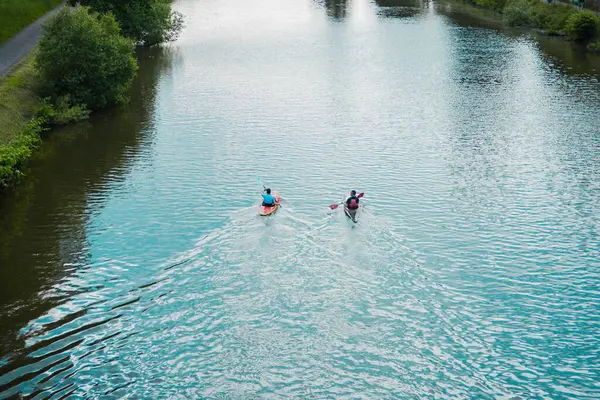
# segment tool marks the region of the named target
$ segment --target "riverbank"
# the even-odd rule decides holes
[[[588,51],[596,54],[600,53],[600,19],[594,12],[587,10],[582,10],[560,2],[548,3],[538,0],[443,0],[444,4],[460,4],[466,6],[464,10],[488,20],[490,16],[482,15],[481,10],[495,14],[499,17],[497,22],[512,27],[528,28],[545,35],[560,37],[579,46],[583,45]]]
[[[86,119],[91,112],[115,107],[127,103],[129,99],[129,89],[138,69],[135,54],[135,45],[150,46],[174,40],[183,26],[183,16],[171,10],[171,0],[153,0],[150,8],[141,7],[133,14],[126,13],[113,15],[108,3],[91,1],[88,6],[69,9],[63,8],[41,28],[40,19],[19,33],[0,49],[0,76],[8,70],[7,74],[0,79],[0,190],[22,175],[21,169],[39,143],[41,131],[55,125],[61,125]],[[31,52],[37,44],[37,49],[23,60],[24,56]],[[82,65],[93,65],[95,68],[82,68]],[[43,18],[51,16],[52,11]]]
[[[36,53],[34,49],[42,35],[42,25],[64,5],[64,0],[36,0],[27,2],[7,0],[0,5],[0,65],[0,190],[22,175],[21,168],[30,157],[40,141],[40,135],[48,119],[41,116],[42,100],[37,93],[35,86],[38,81],[34,63]]]
[[[33,64],[34,54],[32,53],[10,70],[7,74],[0,78],[0,189],[20,175],[20,168],[30,156],[39,143],[43,121],[36,115],[41,106],[41,100],[34,90],[35,77],[36,73]]]

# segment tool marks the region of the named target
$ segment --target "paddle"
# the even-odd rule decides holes
[[[263,187],[266,191],[266,187],[262,181],[258,176],[257,179],[256,177],[258,183],[263,186]]]
[[[337,204],[332,204],[328,207],[333,210],[336,209],[341,205],[344,203],[335,203]],[[362,193],[358,194],[357,198],[362,198],[364,196],[364,192],[360,192]]]

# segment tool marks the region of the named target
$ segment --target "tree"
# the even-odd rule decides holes
[[[58,102],[67,98],[73,105],[82,104],[91,109],[98,109],[123,103],[127,100],[127,91],[135,75],[137,67],[134,55],[134,43],[120,35],[120,29],[114,17],[110,14],[100,15],[90,11],[88,7],[80,7],[74,10],[65,8],[47,22],[44,28],[44,35],[40,42],[36,62],[42,81],[42,94],[50,97],[53,101]]]
[[[183,17],[180,13],[172,11],[172,0],[79,0],[82,3],[90,6],[92,10],[102,13],[112,13],[115,17],[121,26],[123,35],[132,39],[138,44],[146,46],[150,46],[169,41],[175,40],[183,27]],[[72,0],[73,3],[78,0]]]
[[[579,42],[586,43],[594,39],[598,33],[600,21],[596,15],[588,11],[583,11],[571,15],[566,22],[565,31],[569,39]]]

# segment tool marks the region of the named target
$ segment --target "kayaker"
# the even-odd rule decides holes
[[[350,192],[350,197],[347,198],[346,203],[347,208],[352,210],[360,208],[359,207],[359,197],[357,197],[355,189]]]
[[[270,207],[274,206],[277,202],[277,201],[276,197],[271,194],[271,189],[266,187],[265,192],[267,192],[262,194],[263,200],[263,201],[262,205],[266,207]]]

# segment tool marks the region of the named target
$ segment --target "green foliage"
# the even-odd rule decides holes
[[[40,139],[40,134],[43,129],[43,121],[39,119],[33,119],[26,127],[25,131],[7,145],[0,146],[0,188],[7,186],[9,182],[17,178],[22,174],[20,169],[31,155],[34,149],[38,146]]]
[[[77,122],[85,120],[89,117],[90,111],[84,105],[71,105],[73,104],[69,96],[63,96],[51,103],[48,98],[42,102],[37,112],[38,118],[51,125],[65,125],[72,122]]]
[[[553,6],[548,4],[541,1],[535,1],[534,3],[530,2],[530,6],[528,12],[528,17],[530,22],[530,26],[539,29],[547,29],[549,23],[552,18],[553,12]]]
[[[5,42],[18,32],[30,24],[50,10],[60,4],[61,0],[0,0],[0,44]]]
[[[30,157],[40,141],[40,134],[49,124],[62,124],[75,121],[79,121],[88,117],[89,111],[82,106],[71,106],[71,99],[67,96],[60,98],[55,102],[44,101],[36,94],[36,85],[39,78],[33,64],[34,53],[20,63],[5,76],[0,79],[0,189],[21,176],[21,168]]]
[[[504,18],[505,22],[511,26],[531,26],[531,20],[529,14],[529,9],[530,3],[526,0],[515,0],[509,2],[504,10]]]
[[[548,4],[538,0],[509,0],[504,10],[504,19],[506,23],[512,26],[516,26],[531,27],[544,30],[547,34],[554,35],[559,35],[564,33],[566,23],[570,16],[580,12],[567,5],[557,4]]]
[[[473,0],[475,4],[484,8],[485,8],[497,11],[501,11],[503,10],[505,6],[506,0]]]
[[[134,57],[134,45],[132,41],[121,36],[119,26],[112,15],[101,15],[90,13],[88,7],[80,7],[74,10],[63,9],[44,26],[45,33],[39,44],[39,51],[36,57],[36,64],[41,76],[43,95],[49,97],[56,105],[61,98],[67,98],[75,105],[84,105],[90,109],[98,109],[123,103],[127,101],[127,91],[135,75],[137,67]]]
[[[597,54],[600,54],[600,39],[597,39],[597,40],[587,45],[587,48],[588,50]]]
[[[587,43],[597,37],[600,21],[594,13],[587,11],[583,11],[571,15],[566,21],[565,32],[569,39],[582,43]]]
[[[0,78],[0,146],[10,143],[14,139],[24,130],[30,119],[34,116],[40,100],[35,91],[34,83],[37,76],[33,63],[33,56],[28,56],[26,59],[19,63],[6,75]]]
[[[548,5],[548,9],[552,11],[549,15],[548,19],[545,26],[543,28],[548,34],[553,35],[560,35],[564,33],[566,22],[570,16],[579,12],[574,8],[567,5],[561,5],[558,4],[554,5]]]
[[[172,11],[172,0],[81,0],[82,4],[89,5],[92,10],[103,13],[109,12],[113,14],[121,26],[123,35],[132,39],[138,44],[149,46],[165,42],[171,41],[176,39],[183,27],[183,18],[180,13]]]

